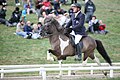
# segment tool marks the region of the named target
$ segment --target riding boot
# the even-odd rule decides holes
[[[81,56],[83,55],[81,55],[82,51],[81,53],[81,47],[79,43],[78,43],[75,48],[76,48],[75,59],[76,60],[80,61],[81,60]]]

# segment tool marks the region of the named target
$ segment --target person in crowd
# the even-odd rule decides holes
[[[96,33],[99,31],[99,20],[95,17],[97,16],[92,16],[92,18],[89,22],[89,26],[87,30],[87,32]]]
[[[6,5],[2,5],[2,8],[0,10],[0,24],[3,24],[10,27],[12,26],[8,21],[6,18],[5,20],[6,14],[7,9],[6,11]]]
[[[71,0],[71,4],[76,3],[77,3],[77,0]]]
[[[21,5],[20,4],[19,0],[15,0],[16,7],[17,6]]]
[[[65,4],[66,4],[67,0],[60,0],[60,3]]]
[[[43,4],[42,9],[47,11],[47,14],[51,5],[50,1],[48,0],[43,0],[42,4],[42,6]]]
[[[23,31],[27,33],[28,37],[26,38],[31,39],[32,35],[32,29],[33,31],[32,26],[30,21],[27,21],[25,27],[24,25]]]
[[[46,10],[44,10],[42,11],[42,15],[43,16],[39,17],[39,23],[40,21],[43,25],[44,23],[44,19],[48,16],[48,12],[47,14]]]
[[[0,10],[0,18],[1,18],[5,19],[6,15],[6,10],[7,12],[6,7],[7,6],[3,5],[2,6]]]
[[[32,4],[31,4],[30,0],[28,0],[26,4],[24,4],[24,9],[26,10],[27,14],[36,13],[35,9],[34,9]]]
[[[24,30],[24,25],[25,25],[24,21],[21,20],[17,25],[16,28],[16,35],[22,36],[23,38],[27,38],[28,36],[26,32],[24,32],[23,28]]]
[[[5,0],[0,0],[0,5],[5,5],[6,6],[7,5],[7,1]]]
[[[99,34],[107,34],[108,32],[109,31],[105,30],[106,28],[106,24],[103,23],[102,20],[99,20]]]
[[[40,35],[42,24],[41,22],[36,23],[38,24],[33,24],[33,30],[32,39],[38,39],[42,37]]]
[[[52,13],[50,12],[54,10],[53,6],[51,4],[49,8],[47,11],[48,14]]]
[[[14,11],[13,10],[12,15],[10,19],[9,18],[9,23],[15,26],[17,25],[17,24],[20,20],[21,14],[21,10],[20,12],[19,7],[16,7]]]
[[[41,15],[41,10],[42,4],[42,0],[36,0],[35,3],[35,8],[38,18],[38,20]]]
[[[81,46],[79,42],[84,34],[85,35],[86,35],[86,31],[84,30],[86,30],[84,24],[85,19],[85,15],[81,12],[81,5],[79,3],[75,3],[71,5],[72,8],[74,13],[73,14],[71,17],[70,21],[67,23],[66,28],[67,29],[70,31],[72,31],[71,35],[72,34],[74,37],[75,35],[75,47],[76,51],[75,53],[76,57],[75,55],[76,60],[81,60]],[[64,34],[68,36],[66,33]],[[72,28],[69,27],[73,26],[72,27]]]
[[[93,0],[88,0],[86,4],[85,2],[85,7],[84,11],[85,15],[85,22],[87,23],[91,20],[93,15],[96,10],[96,8],[93,2],[91,1]]]
[[[26,31],[28,34],[32,32],[31,22],[29,21],[27,21],[27,22],[23,29],[25,33]]]
[[[26,14],[27,14],[26,10],[22,10],[22,12],[20,20],[24,21],[25,23],[27,21]]]
[[[57,11],[60,7],[60,0],[54,0],[53,5],[55,10]]]
[[[89,0],[84,0],[86,4]]]
[[[57,11],[58,14],[62,14],[62,15],[68,11],[63,10],[65,9],[58,8]]]

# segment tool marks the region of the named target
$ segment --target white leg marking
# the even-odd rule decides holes
[[[47,50],[47,60],[54,61],[54,59],[55,58],[51,57],[51,52],[50,54]]]
[[[65,48],[69,45],[69,40],[65,41],[63,41],[60,37],[59,35],[60,45],[61,51],[61,55],[63,55],[63,52]]]
[[[61,69],[62,68],[62,60],[57,61],[59,62],[59,68]],[[59,76],[60,75],[61,77],[62,73],[62,70],[60,70]]]
[[[88,57],[86,60],[82,62],[83,67],[84,66],[88,64],[87,63]]]
[[[94,62],[95,61],[100,67],[101,65],[99,59],[95,56]]]

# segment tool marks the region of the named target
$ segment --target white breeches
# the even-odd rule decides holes
[[[82,35],[77,34],[76,36],[73,30],[70,34],[74,35],[75,37],[75,44],[79,43],[80,39],[81,41]]]

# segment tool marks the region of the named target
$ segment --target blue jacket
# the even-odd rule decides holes
[[[24,32],[28,32],[26,33],[32,32],[32,30],[31,26],[25,25],[24,28]]]
[[[72,26],[72,28],[75,33],[76,34],[85,35],[86,34],[85,29],[86,31],[84,24],[85,19],[85,15],[83,13],[79,12],[77,16],[76,17],[75,19],[75,14],[72,15],[70,21],[67,23],[66,28],[70,28],[68,27]]]

